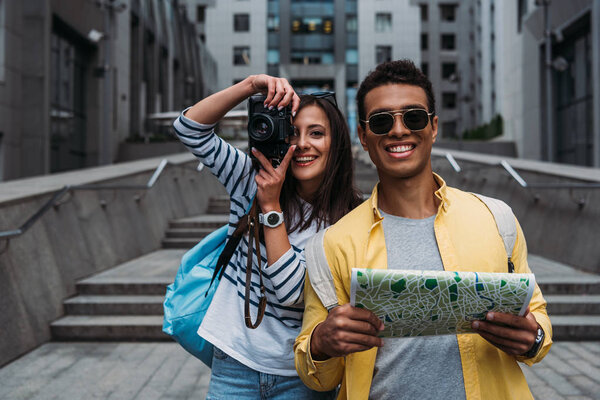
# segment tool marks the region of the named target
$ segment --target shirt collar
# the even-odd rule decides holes
[[[440,207],[446,212],[450,204],[447,194],[447,187],[446,183],[443,178],[434,172],[433,175],[435,180],[439,187],[434,193],[436,197],[440,200]],[[383,218],[379,210],[378,205],[378,189],[379,181],[374,187],[371,195],[369,199],[372,211],[372,214],[374,219],[374,223],[381,221]]]

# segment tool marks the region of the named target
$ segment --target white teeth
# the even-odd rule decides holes
[[[394,146],[388,147],[387,151],[394,153],[401,153],[409,151],[413,149],[414,147],[414,145],[401,145],[397,146]]]
[[[306,157],[295,157],[295,161],[301,163],[308,162],[312,161],[316,159],[316,157],[312,156],[308,156]]]

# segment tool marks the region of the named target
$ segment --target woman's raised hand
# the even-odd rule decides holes
[[[274,168],[269,160],[256,148],[252,148],[252,153],[260,163],[262,168],[258,172],[255,177],[257,185],[257,199],[260,207],[263,212],[274,211],[281,211],[279,200],[282,187],[285,178],[286,172],[296,147],[294,144],[288,150],[285,156],[278,167]]]
[[[252,76],[252,86],[257,92],[261,92],[267,96],[263,106],[271,109],[275,107],[281,109],[291,104],[292,115],[295,116],[300,103],[300,99],[288,81],[284,78],[278,78],[263,74]]]

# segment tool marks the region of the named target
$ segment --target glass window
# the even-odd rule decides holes
[[[233,64],[236,65],[249,65],[250,63],[250,48],[246,46],[236,46],[234,47],[233,56]]]
[[[526,0],[518,0],[517,13],[518,13],[517,18],[517,30],[520,34],[522,27],[522,23],[524,18],[528,11],[528,1]]]
[[[444,50],[454,50],[456,49],[456,45],[455,36],[454,34],[442,34],[441,37],[441,49]]]
[[[198,5],[196,9],[196,22],[201,23],[203,23],[205,20],[205,8],[207,8],[203,5]]]
[[[375,16],[375,28],[376,32],[391,32],[392,28],[392,15],[389,13],[377,13]]]
[[[420,11],[421,21],[424,21],[422,22],[428,21],[428,5],[426,4],[420,4]]]
[[[421,65],[421,71],[424,73],[422,74],[428,75],[428,63],[426,62],[422,62]]]
[[[329,18],[315,17],[297,17],[292,19],[291,29],[293,33],[316,33],[333,34],[333,19]]]
[[[457,97],[455,92],[443,92],[442,95],[442,107],[445,109],[452,109],[456,108],[456,103]]]
[[[346,52],[346,64],[350,64],[353,65],[358,64],[358,50],[356,49],[347,49]]]
[[[280,25],[279,16],[277,15],[270,14],[267,18],[267,27],[269,32],[278,32],[280,27]]]
[[[332,52],[327,50],[299,50],[301,49],[294,50],[294,48],[291,52],[291,62],[297,64],[334,64],[334,56]]]
[[[376,63],[379,64],[384,62],[391,61],[392,57],[392,47],[390,46],[377,46],[376,49]]]
[[[444,138],[453,138],[457,137],[457,125],[456,121],[448,121],[443,123],[442,124],[442,129],[441,133]]]
[[[279,50],[275,49],[269,49],[267,53],[267,63],[270,64],[279,64],[280,60],[280,55]]]
[[[422,33],[421,36],[421,50],[427,50],[428,48],[428,34],[426,33]]]
[[[247,32],[250,30],[249,25],[249,14],[234,14],[234,31],[237,32]]]
[[[358,31],[358,23],[357,16],[355,15],[347,15],[346,18],[346,32],[353,33]]]
[[[454,22],[456,19],[456,8],[459,6],[456,4],[440,4],[440,17],[441,21],[448,22]]]
[[[442,79],[449,80],[456,79],[456,63],[452,62],[445,62],[447,63],[442,63]]]

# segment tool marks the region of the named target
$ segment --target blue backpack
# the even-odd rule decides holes
[[[184,255],[179,268],[174,282],[168,286],[164,303],[164,314],[163,331],[171,336],[187,351],[202,361],[207,366],[211,367],[213,354],[213,345],[196,333],[208,309],[218,285],[212,283],[218,259],[225,247],[227,236],[228,225],[224,225],[207,236]]]

